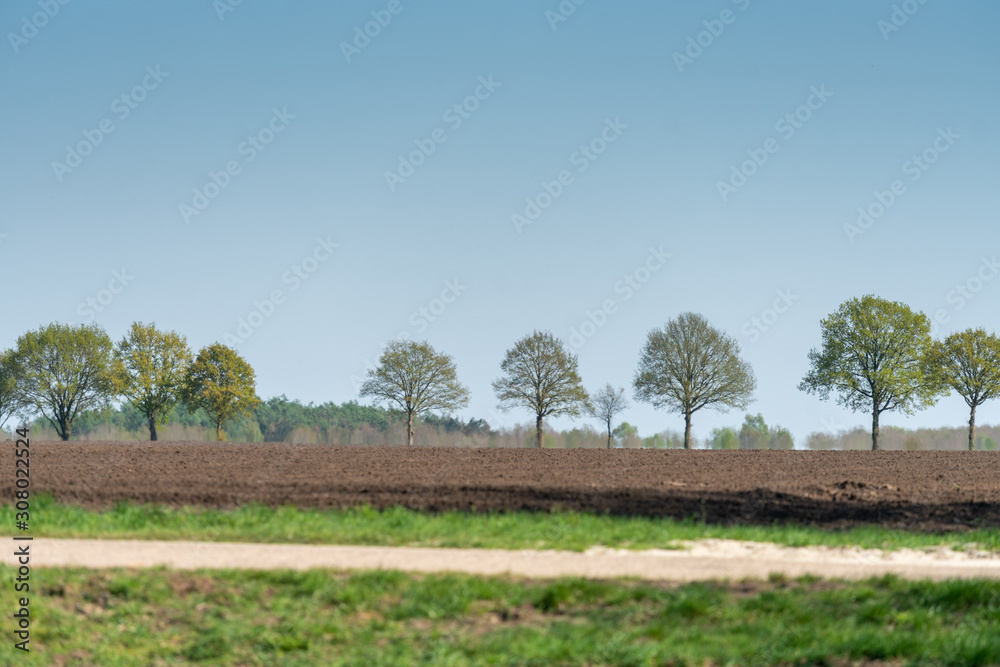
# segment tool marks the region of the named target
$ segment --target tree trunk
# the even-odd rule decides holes
[[[149,423],[150,441],[157,441],[156,421],[155,417],[149,417]]]
[[[222,419],[217,419],[216,430],[216,440],[220,442],[224,440],[222,429]]]
[[[969,436],[968,447],[970,451],[974,451],[975,435],[975,406],[972,406],[970,415],[969,426]]]
[[[607,423],[608,432],[608,436],[607,447],[608,449],[612,448],[612,435],[611,422],[609,419]]]
[[[873,405],[872,422],[872,451],[875,451],[879,449],[878,445],[879,431],[879,413],[877,408],[877,404]]]
[[[536,447],[541,449],[543,445],[543,419],[541,415],[536,416]]]
[[[409,410],[408,415],[408,423],[407,427],[408,445],[412,447],[414,443],[413,432],[413,412]]]
[[[59,426],[59,434],[60,438],[64,441],[68,441],[70,438],[71,425],[68,422],[65,416],[60,416],[58,420]]]
[[[684,415],[685,419],[684,449],[690,449],[691,425],[691,412],[685,411]]]

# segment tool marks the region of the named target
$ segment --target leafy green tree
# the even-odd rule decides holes
[[[543,419],[548,416],[568,415],[577,416],[589,406],[589,400],[578,373],[578,357],[567,352],[563,343],[549,332],[536,331],[516,342],[513,348],[508,350],[501,364],[502,376],[491,384],[499,400],[499,409],[505,412],[517,407],[532,410],[536,417],[536,446],[541,449],[543,440]]]
[[[738,436],[739,448],[748,450],[757,449],[794,449],[794,444],[790,432],[779,426],[772,428],[768,426],[762,415],[759,413],[755,415],[747,414]]]
[[[710,325],[701,314],[686,312],[667,322],[662,329],[652,330],[642,351],[634,383],[636,399],[650,403],[656,408],[664,407],[671,411],[683,414],[685,421],[684,448],[690,450],[692,414],[703,408],[712,407],[724,413],[729,408],[745,408],[753,399],[756,383],[751,365],[739,357],[739,346],[735,339]]]
[[[929,364],[933,343],[930,333],[930,320],[921,312],[914,312],[905,304],[867,295],[846,301],[833,313],[821,321],[823,346],[821,350],[814,349],[809,353],[810,369],[799,386],[800,390],[819,395],[822,400],[828,399],[831,392],[838,392],[838,403],[854,411],[870,410],[872,415],[871,443],[873,451],[878,449],[880,415],[887,411],[898,410],[908,415],[932,405],[946,389],[938,374],[931,371]]]
[[[653,449],[663,449],[669,447],[669,443],[661,434],[657,433],[643,439],[643,447]]]
[[[6,421],[23,407],[22,398],[17,390],[17,385],[13,361],[14,357],[13,351],[0,353],[0,428],[2,428]]]
[[[944,341],[935,343],[931,359],[931,365],[945,383],[960,394],[970,408],[968,448],[973,451],[975,440],[975,416],[977,407],[1000,395],[1000,338],[981,329],[967,330],[949,335]]]
[[[156,426],[163,423],[167,416],[180,400],[179,396],[187,367],[191,362],[192,355],[185,337],[174,332],[160,332],[153,323],[148,325],[135,321],[127,334],[115,347],[112,374],[116,391],[141,412],[147,419],[151,442],[157,440]]]
[[[711,448],[717,450],[729,450],[738,449],[740,445],[739,437],[735,430],[731,428],[726,427],[719,429],[713,429],[710,440]]]
[[[776,425],[775,428],[771,431],[769,444],[770,449],[781,450],[789,450],[794,449],[794,442],[790,432],[786,429]]]
[[[617,415],[629,407],[624,388],[615,389],[609,382],[603,388],[593,395],[591,403],[588,407],[588,413],[594,418],[604,422],[607,428],[607,447],[612,448],[612,422]]]
[[[740,449],[748,450],[757,449],[768,449],[770,442],[770,431],[762,415],[759,413],[755,416],[747,413],[739,434]]]
[[[110,372],[113,344],[107,333],[97,324],[81,325],[76,328],[56,322],[20,336],[9,364],[15,385],[18,403],[41,414],[56,430],[60,438],[65,441],[70,438],[74,421],[82,411],[107,407],[114,395],[114,386]]]
[[[458,382],[455,364],[450,356],[436,352],[429,343],[406,340],[396,340],[389,343],[383,352],[376,367],[368,369],[367,378],[360,388],[360,397],[372,396],[377,403],[386,402],[397,405],[406,413],[408,445],[413,445],[413,423],[415,417],[432,410],[450,411],[466,406],[469,399],[469,390]]]
[[[308,415],[310,408],[305,407],[298,400],[291,401],[284,395],[273,397],[264,402],[255,410],[254,415],[265,441],[270,442],[283,442],[297,428],[302,426],[311,425]]]
[[[624,448],[630,440],[638,440],[638,431],[637,427],[627,422],[623,421],[613,431],[613,436],[619,440]]]
[[[235,350],[220,343],[216,343],[201,350],[194,361],[187,366],[184,380],[180,393],[180,398],[192,412],[201,409],[208,415],[215,427],[217,440],[221,441],[226,438],[222,428],[224,422],[243,416],[251,416],[260,403],[255,391],[255,371]]]

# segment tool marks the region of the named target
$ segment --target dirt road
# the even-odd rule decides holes
[[[40,538],[30,542],[32,567],[75,566],[94,568],[165,566],[178,569],[221,568],[246,569],[392,569],[416,572],[460,572],[482,575],[511,575],[532,578],[571,576],[597,579],[631,577],[647,580],[690,581],[724,578],[732,579],[765,578],[773,572],[795,577],[809,574],[830,578],[858,579],[892,573],[910,579],[1000,578],[1000,554],[962,553],[944,549],[929,551],[904,550],[892,552],[842,548],[811,547],[789,548],[770,544],[715,540],[687,543],[684,550],[633,551],[593,549],[583,553],[551,551],[519,551],[389,547],[97,540],[69,540]],[[14,548],[4,550],[4,564],[15,565]]]

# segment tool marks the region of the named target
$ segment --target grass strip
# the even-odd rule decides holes
[[[501,665],[563,665],[848,664],[983,665],[1000,663],[1000,581],[911,582],[889,576],[860,582],[773,578],[762,582],[710,582],[673,586],[621,581],[558,580],[542,582],[454,575],[409,575],[397,572],[249,571],[92,570],[53,568],[32,572],[32,653],[16,652],[9,640],[0,644],[0,664],[136,666],[163,665]],[[0,586],[10,591],[16,575],[13,568],[0,567]]]
[[[176,540],[474,548],[584,550],[595,545],[630,549],[671,548],[672,541],[717,538],[774,543],[789,546],[850,546],[885,549],[946,547],[964,549],[1000,550],[1000,530],[993,528],[941,533],[915,532],[877,526],[862,526],[839,531],[804,525],[706,525],[694,519],[623,517],[572,512],[534,513],[476,513],[456,512],[428,513],[400,508],[378,510],[367,507],[338,510],[326,510],[250,505],[230,510],[165,506],[122,502],[103,512],[55,502],[50,496],[39,495],[32,498],[32,534],[39,537]],[[0,525],[14,526],[14,506],[0,505]]]

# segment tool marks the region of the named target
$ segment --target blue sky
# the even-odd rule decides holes
[[[630,385],[646,333],[682,311],[697,311],[738,339],[759,380],[754,411],[804,437],[811,432],[869,425],[871,419],[797,391],[810,348],[820,345],[819,321],[846,299],[872,292],[935,315],[937,336],[976,325],[1000,331],[996,195],[1000,52],[995,37],[1000,7],[989,0],[813,3],[716,0],[694,3],[572,1],[279,3],[196,0],[156,3],[11,0],[0,7],[1,133],[0,261],[5,269],[0,347],[12,346],[20,333],[51,322],[98,321],[117,340],[136,319],[184,333],[194,350],[216,341],[232,342],[257,370],[259,394],[340,403],[357,397],[357,382],[387,340],[406,334],[452,355],[473,399],[461,415],[509,425],[530,420],[529,413],[496,414],[491,386],[506,348],[534,329],[547,329],[574,345],[585,386]],[[964,401],[954,395],[912,418],[885,413],[882,424],[917,426],[960,425],[967,419]],[[646,434],[683,425],[679,416],[636,404],[622,416]],[[742,421],[741,413],[696,413],[695,436]],[[985,405],[979,423],[1000,422],[1000,404]]]

